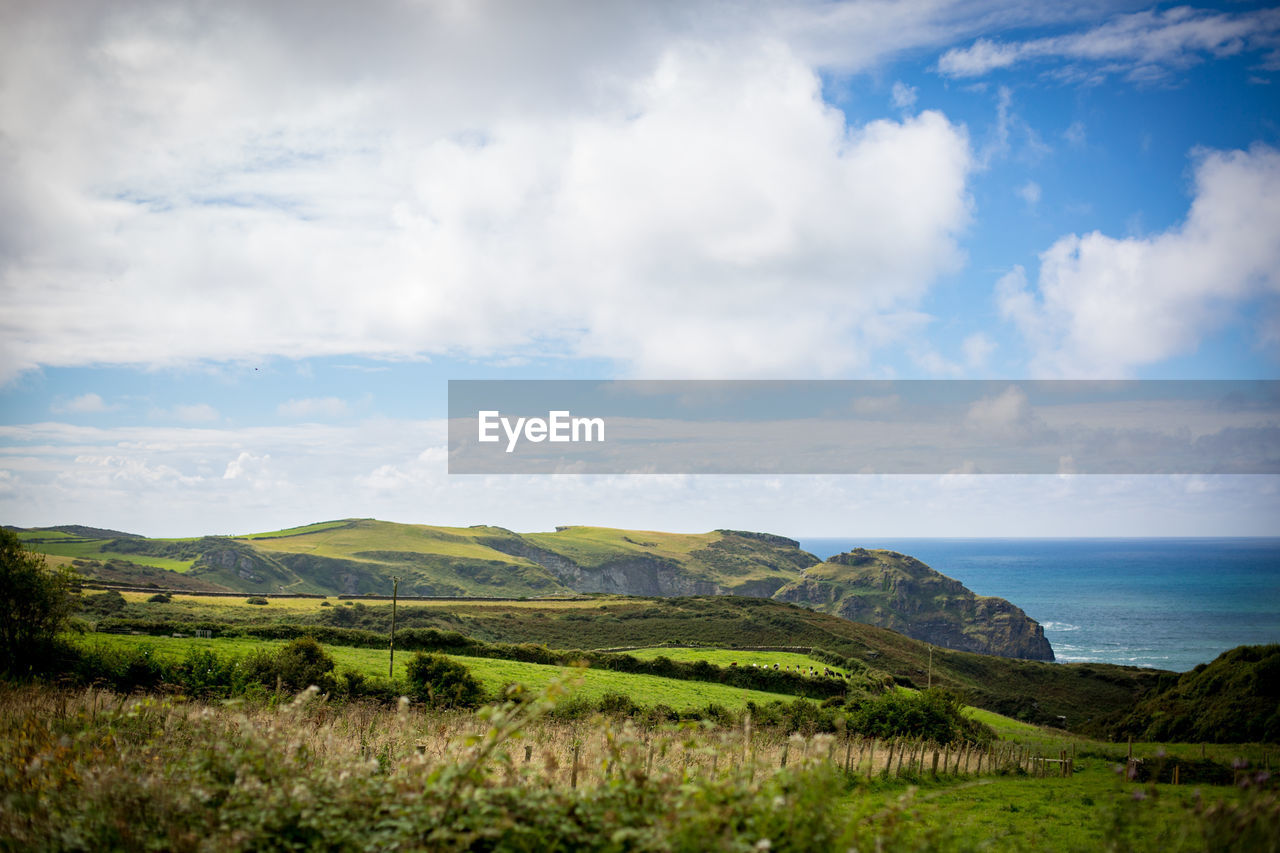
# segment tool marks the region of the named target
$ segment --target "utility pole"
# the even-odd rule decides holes
[[[396,613],[398,593],[398,584],[401,578],[393,576],[393,602],[392,617],[390,639],[390,651],[389,678],[394,678],[394,640],[396,624]]]

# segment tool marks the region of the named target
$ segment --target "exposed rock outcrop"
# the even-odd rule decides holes
[[[947,648],[1009,657],[1051,661],[1055,657],[1040,625],[1005,599],[977,596],[958,581],[942,575],[917,559],[894,552],[855,549],[805,571],[802,578],[780,589],[773,598],[823,610],[854,621],[878,625]]]

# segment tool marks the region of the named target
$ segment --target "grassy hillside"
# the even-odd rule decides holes
[[[1030,659],[1053,659],[1040,627],[1015,606],[1000,599],[978,597],[953,580],[904,555],[857,550],[822,563],[793,540],[776,535],[729,530],[687,534],[577,526],[546,533],[519,534],[490,525],[461,528],[390,523],[371,519],[342,519],[235,537],[155,539],[78,527],[22,531],[25,541],[98,581],[164,588],[255,593],[389,594],[397,577],[401,596],[468,598],[511,597],[532,598],[581,593],[651,596],[732,595],[782,599],[854,620],[891,628],[945,647]]]
[[[1241,646],[1224,653],[1209,664],[1202,664],[1176,678],[1171,674],[1162,679],[1160,690],[1142,701],[1109,730],[1110,734],[1149,740],[1213,742],[1280,742],[1280,644],[1262,646]]]
[[[1161,678],[1161,672],[1097,664],[1055,664],[1017,660],[934,648],[895,632],[768,599],[706,596],[662,599],[605,597],[584,601],[546,602],[444,602],[401,604],[397,614],[398,627],[451,630],[488,642],[543,644],[552,648],[593,648],[650,647],[673,644],[722,649],[761,646],[818,648],[861,661],[870,669],[886,672],[901,685],[923,688],[931,684],[958,689],[970,704],[1023,720],[1078,729],[1092,725],[1099,717],[1129,709]],[[135,593],[116,618],[151,621],[161,625],[203,622],[310,624],[388,632],[392,610],[388,603],[273,599],[265,606],[246,606],[242,600],[215,598],[204,604],[186,596],[175,596],[170,603],[151,603]],[[672,658],[698,655],[695,650],[670,650]],[[121,630],[140,629],[144,623],[124,622]]]
[[[701,709],[713,704],[739,711],[749,703],[792,702],[795,696],[740,688],[708,682],[683,680],[597,669],[585,669],[576,676],[579,680],[572,693],[577,698],[595,702],[610,693],[641,699],[646,707],[661,704],[679,711]],[[81,641],[89,646],[100,645],[109,648],[146,648],[162,658],[177,662],[183,659],[193,650],[209,650],[221,656],[243,656],[259,649],[273,649],[284,645],[284,641],[235,638],[207,640],[185,638],[94,635]],[[489,696],[501,696],[506,686],[519,683],[533,690],[541,690],[554,679],[562,677],[565,671],[563,667],[517,661],[470,657],[456,657],[481,683]],[[388,652],[384,649],[355,648],[329,645],[324,649],[333,659],[339,671],[349,669],[370,678],[380,678],[388,675]],[[412,653],[401,651],[396,656],[394,677],[404,682]]]

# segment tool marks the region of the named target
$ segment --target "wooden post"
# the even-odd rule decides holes
[[[867,775],[869,781],[872,778],[875,752],[875,739],[873,736],[868,745],[869,750],[867,768]]]
[[[573,745],[571,773],[571,788],[576,789],[578,778],[578,767],[580,748],[580,744],[576,741]]]
[[[938,774],[939,754],[938,749],[935,747],[932,754],[932,775],[936,778]]]
[[[784,742],[782,755],[781,757],[780,768],[785,768],[787,765],[789,746],[789,739]]]
[[[393,605],[391,625],[389,649],[390,653],[389,668],[389,678],[394,678],[394,641],[396,625],[396,617],[399,577],[393,577]]]
[[[890,774],[892,769],[894,748],[895,748],[895,741],[890,739],[888,746],[888,754],[886,766],[883,772],[883,776],[887,779]]]
[[[849,774],[852,755],[852,737],[846,737],[846,753],[844,767],[846,774]]]
[[[907,748],[900,748],[898,755],[897,767],[895,775],[901,777],[904,756]]]

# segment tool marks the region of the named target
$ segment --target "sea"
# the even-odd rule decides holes
[[[911,555],[981,595],[1006,598],[1041,624],[1059,662],[1101,662],[1184,672],[1238,645],[1280,643],[1280,538],[1040,539],[949,539],[927,538],[887,539],[812,538],[799,540],[802,548],[823,559],[856,547],[892,550]]]

